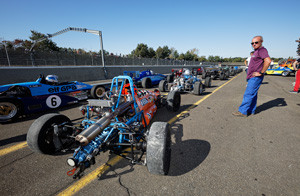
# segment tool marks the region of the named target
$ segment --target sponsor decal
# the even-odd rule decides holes
[[[33,88],[41,87],[41,85],[31,85],[28,87]]]
[[[145,98],[144,97],[141,101],[142,106],[145,106],[148,102],[149,101]]]
[[[52,93],[65,92],[71,90],[75,90],[78,88],[74,85],[66,85],[68,86],[63,86],[53,87],[48,89],[48,92]]]
[[[87,85],[76,85],[77,89],[79,89],[87,87]]]
[[[46,100],[46,105],[50,108],[56,108],[60,106],[62,102],[61,98],[59,96],[55,95],[53,95],[49,96]]]

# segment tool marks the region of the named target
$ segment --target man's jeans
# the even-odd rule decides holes
[[[258,77],[254,77],[249,79],[248,82],[247,87],[245,91],[242,103],[239,108],[239,112],[240,112],[245,115],[252,114],[254,114],[256,109],[258,91],[262,82],[264,77],[262,76]]]

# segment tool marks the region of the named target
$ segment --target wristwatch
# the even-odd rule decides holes
[[[260,72],[258,72],[262,75],[264,75],[264,73]]]

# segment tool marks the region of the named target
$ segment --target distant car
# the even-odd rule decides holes
[[[157,73],[155,73],[151,70],[146,70],[146,71],[139,72],[141,71],[125,71],[124,70],[123,75],[127,75],[131,77],[132,78],[135,85],[139,87],[147,88],[151,88],[153,86],[158,85],[161,80],[166,80],[171,82],[173,79],[173,75],[165,75]]]
[[[285,77],[291,74],[292,73],[294,73],[294,70],[290,68],[286,67],[278,66],[280,65],[271,65],[266,71],[265,73],[268,75],[280,75]]]
[[[89,95],[94,98],[99,98],[105,94],[105,87],[100,85],[93,86],[91,85],[75,81],[58,83],[55,79],[55,75],[50,75],[49,80],[46,80],[45,76],[42,73],[39,78],[34,82],[28,82],[11,84],[0,86],[0,122],[5,122],[13,120],[17,118],[21,115],[23,115],[43,111],[71,104],[76,103],[80,100],[87,99]]]

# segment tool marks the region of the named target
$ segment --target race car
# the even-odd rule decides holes
[[[182,76],[181,74],[178,78],[177,76],[172,83],[168,83],[166,80],[162,80],[159,84],[159,90],[163,92],[170,91],[174,91],[182,93],[192,93],[196,95],[201,95],[205,91],[205,87],[211,87],[211,77],[209,77],[209,76],[205,78],[205,83],[203,86],[202,80],[196,76],[191,73],[189,69],[185,68],[183,70]]]
[[[168,111],[175,112],[179,110],[181,100],[179,92],[171,91],[168,95],[166,100],[156,88],[154,91],[142,90],[138,90],[129,76],[119,76],[113,78],[110,90],[105,93],[105,97],[101,100],[97,99],[88,100],[89,104],[85,108],[80,109],[86,117],[80,123],[72,122],[67,116],[60,114],[47,114],[35,120],[29,129],[26,140],[30,149],[37,153],[46,154],[52,154],[66,152],[75,148],[73,155],[67,159],[67,163],[72,169],[67,174],[75,179],[82,177],[85,169],[90,167],[95,164],[95,157],[101,153],[108,151],[129,160],[131,164],[136,164],[147,165],[148,171],[153,174],[163,175],[167,175],[169,170],[171,151],[171,142],[170,125],[166,122],[151,122],[160,107],[166,106]],[[93,110],[93,115],[89,112]],[[121,80],[121,85],[118,84]],[[146,153],[145,157],[142,156]]]
[[[6,122],[11,121],[17,119],[20,115],[24,115],[28,114],[47,110],[71,104],[76,103],[80,100],[86,99],[90,96],[96,98],[100,98],[104,95],[105,87],[100,85],[96,85],[94,86],[76,81],[59,83],[57,75],[48,75],[46,78],[42,73],[39,78],[34,82],[30,82],[11,84],[0,86],[0,122]]]
[[[133,80],[134,84],[138,86],[139,87],[147,88],[151,88],[153,86],[158,85],[161,80],[166,80],[171,82],[173,79],[173,75],[165,75],[157,73],[155,73],[151,70],[146,70],[146,71],[139,72],[141,71],[125,71],[124,70],[123,75],[127,75],[131,77]]]
[[[291,68],[287,67],[283,67],[279,65],[272,65],[266,70],[265,74],[270,75],[280,75],[285,77],[291,74],[292,73],[294,73],[294,70]]]

